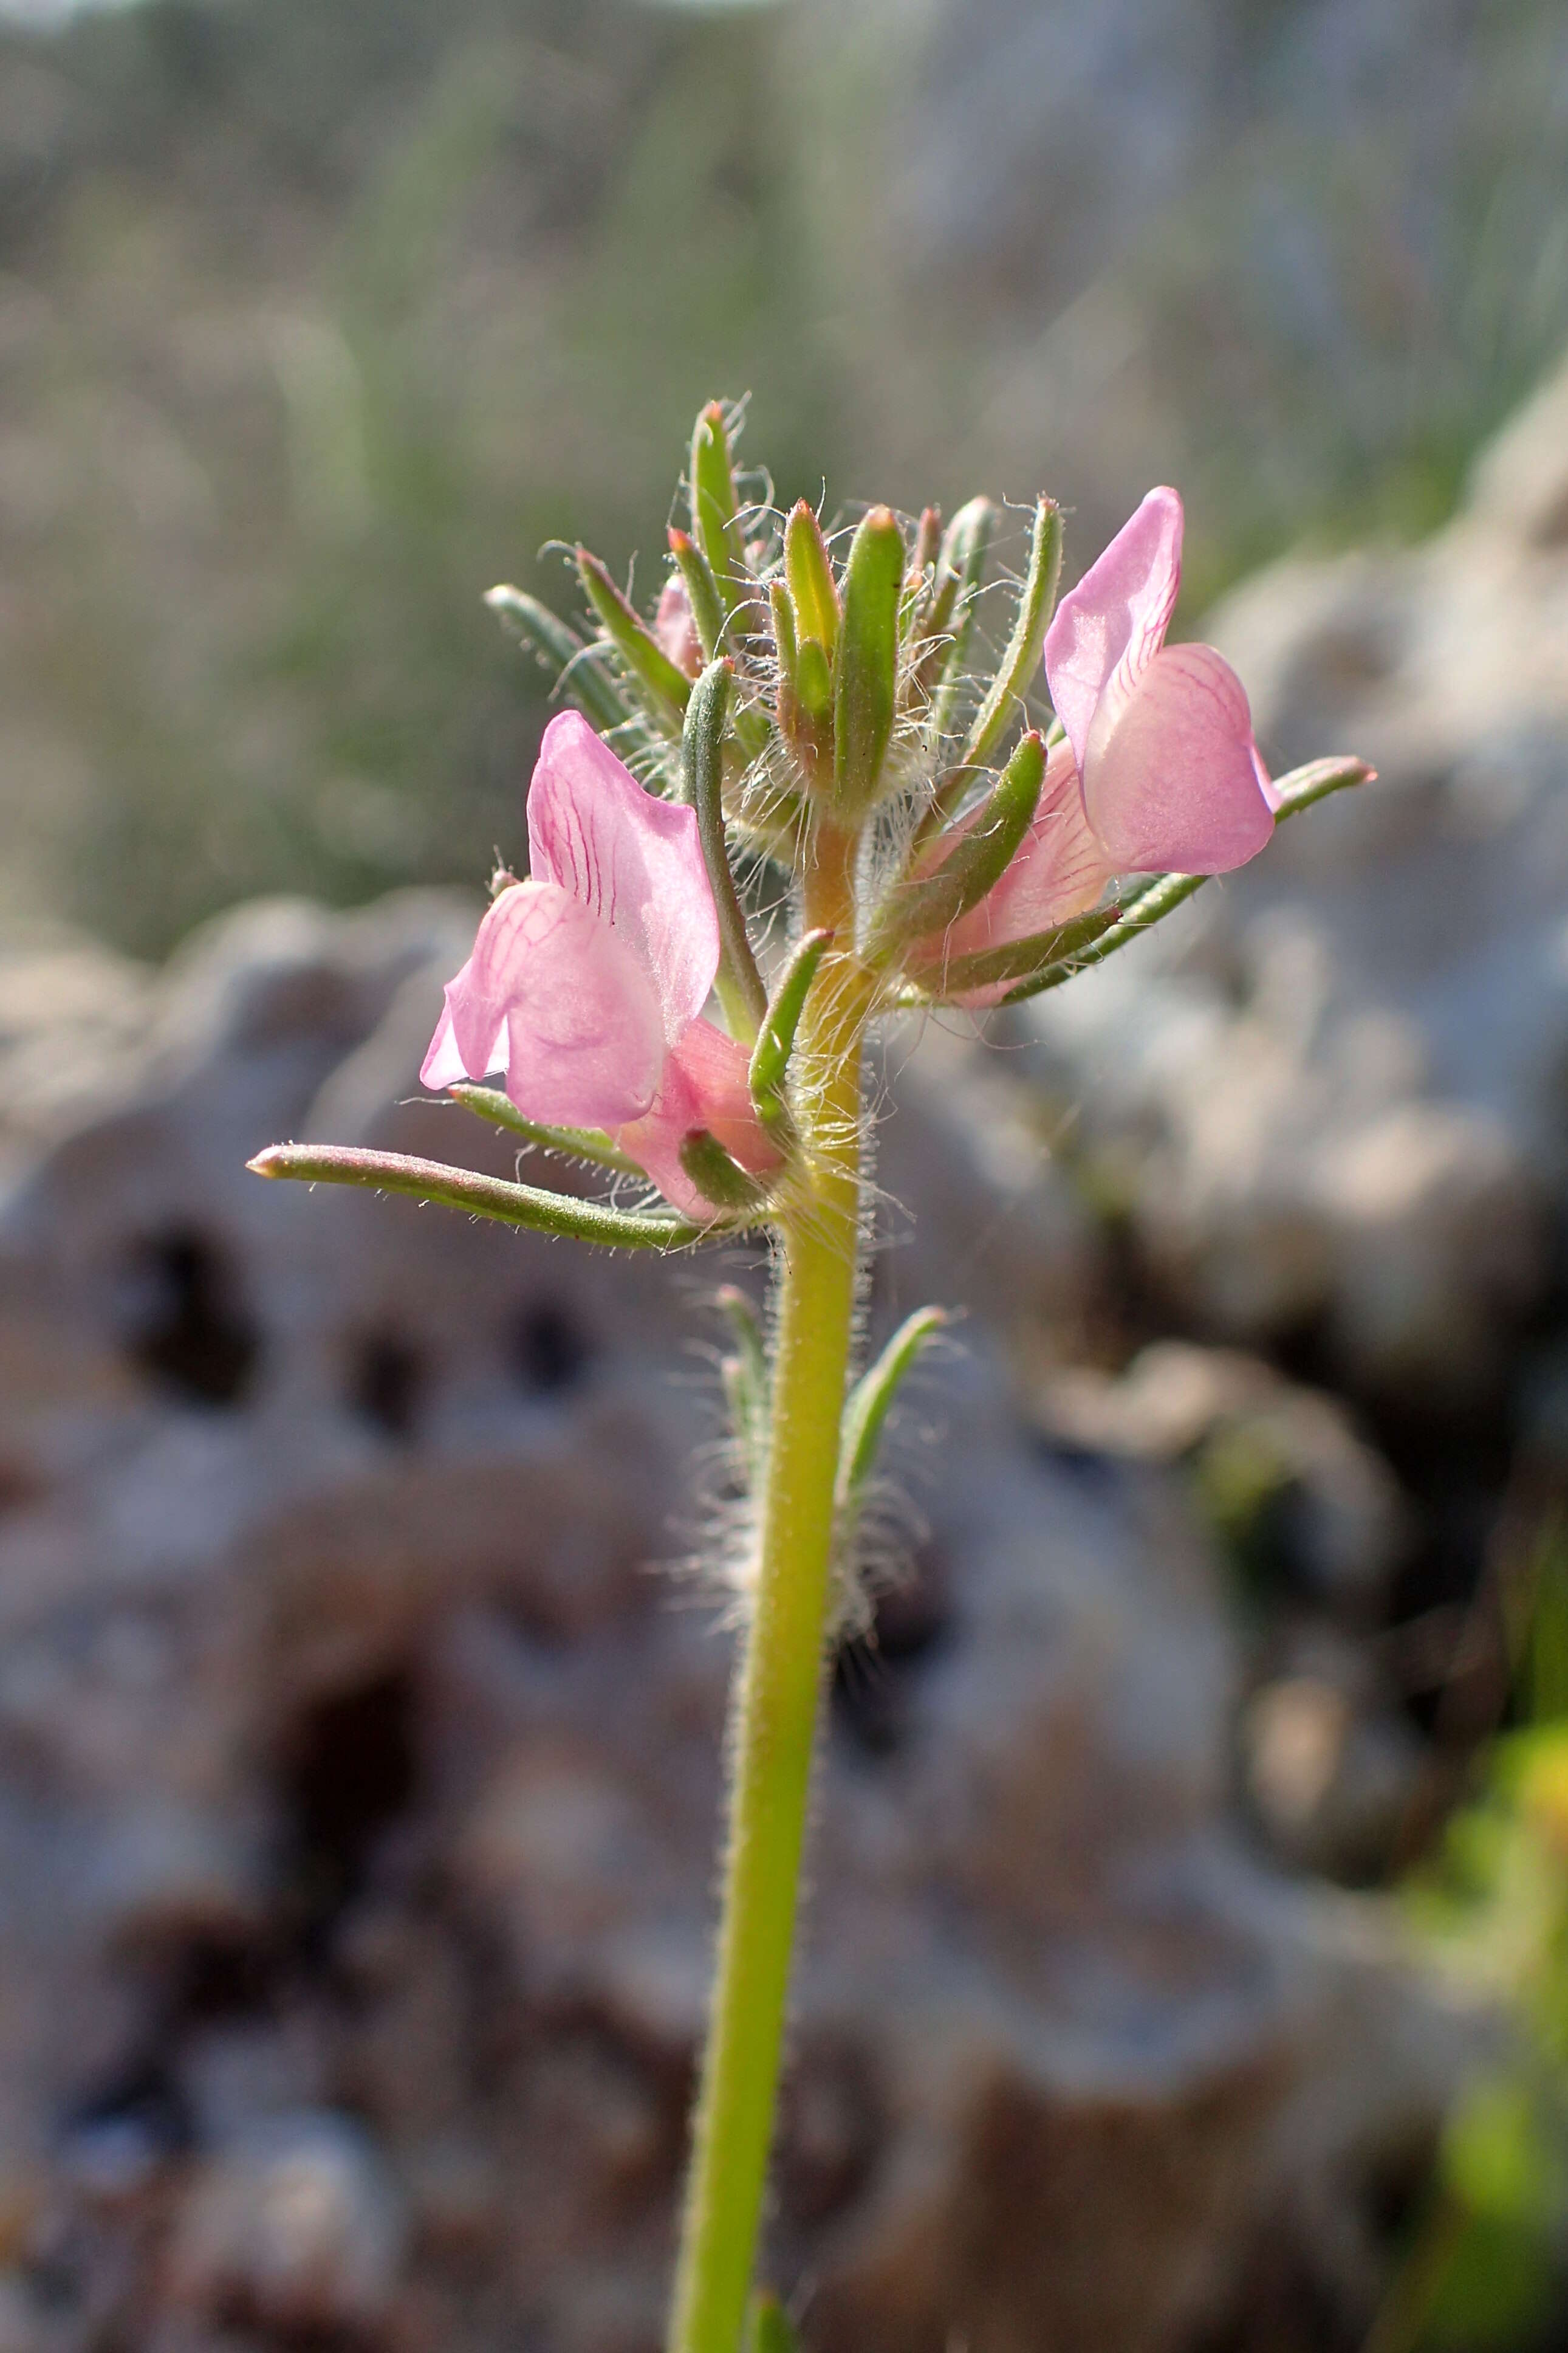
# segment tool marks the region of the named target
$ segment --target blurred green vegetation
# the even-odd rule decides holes
[[[1568,1527],[1556,1513],[1543,1525],[1530,1562],[1529,1590],[1516,1608],[1519,1725],[1486,1752],[1478,1793],[1449,1822],[1439,1858],[1411,1889],[1411,1913],[1433,1956],[1468,1994],[1491,1998],[1509,2024],[1510,2048],[1495,2067],[1482,2073],[1449,2116],[1428,2195],[1368,2353],[1415,2353],[1415,2348],[1532,2348],[1558,2341],[1568,2276]]]

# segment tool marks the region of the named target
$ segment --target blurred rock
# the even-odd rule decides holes
[[[473,918],[465,903],[410,896],[346,917],[283,902],[245,910],[194,944],[160,981],[112,1102],[88,1091],[0,1207],[0,1369],[16,1480],[0,1528],[0,2125],[61,2216],[52,2274],[71,2353],[118,2326],[159,2345],[321,2337],[489,2349],[527,2330],[553,2353],[626,2353],[657,2345],[706,1977],[729,1643],[700,1580],[677,1609],[648,1561],[702,1546],[688,1482],[717,1429],[717,1387],[680,1370],[678,1316],[755,1264],[734,1250],[672,1267],[615,1261],[396,1201],[258,1183],[243,1160],[276,1134],[321,1134],[513,1167],[512,1145],[416,1088],[416,1060]],[[1237,1660],[1204,1549],[1158,1467],[1040,1443],[1019,1425],[996,1361],[1016,1319],[1084,1313],[1100,1247],[1064,1178],[1038,1182],[1025,1107],[942,1046],[927,1069],[898,1070],[882,1167],[897,1247],[879,1261],[877,1323],[933,1291],[980,1302],[963,1345],[924,1369],[894,1431],[911,1574],[839,1664],[824,1758],[771,2261],[784,2284],[810,2284],[809,2337],[826,2353],[1087,2341],[1114,2353],[1179,2345],[1218,2307],[1268,2196],[1291,2194],[1289,2116],[1334,2082],[1313,2164],[1346,2181],[1394,2117],[1435,2117],[1467,2045],[1380,1943],[1350,1955],[1316,1897],[1260,1865],[1228,1816]],[[1237,1414],[1277,1420],[1316,1506],[1323,1577],[1371,1576],[1387,1494],[1333,1409],[1220,1358],[1165,1365],[1164,1438]],[[1391,1989],[1425,2029],[1343,2071],[1344,2011]],[[1151,1359],[1122,1399],[1162,1386]]]
[[[1243,1549],[1270,1556],[1263,1565],[1303,1594],[1364,1620],[1383,1596],[1410,1541],[1409,1512],[1387,1461],[1356,1431],[1344,1407],[1330,1396],[1288,1382],[1260,1360],[1237,1352],[1165,1341],[1144,1348],[1119,1378],[1079,1366],[1053,1375],[1037,1392],[1042,1425],[1058,1441],[1152,1461],[1191,1461],[1211,1518]]]
[[[383,2318],[395,2288],[403,2227],[395,2190],[366,2134],[346,2118],[321,2112],[268,2119],[200,2166],[182,2201],[167,2261],[165,2291],[175,2306],[216,2317],[233,2314],[282,2329],[363,2329]]]
[[[1551,1229],[1568,1201],[1568,968],[1563,914],[1568,885],[1568,552],[1554,528],[1565,376],[1511,427],[1478,466],[1469,501],[1448,528],[1409,553],[1289,561],[1258,576],[1211,617],[1210,631],[1248,682],[1260,741],[1277,770],[1336,745],[1375,762],[1379,781],[1286,828],[1267,855],[1098,976],[1095,986],[1041,999],[1027,1018],[1038,1080],[1084,1110],[1075,1150],[1111,1182],[1152,1277],[1178,1313],[1216,1335],[1258,1346],[1312,1334],[1324,1361],[1362,1389],[1407,1401],[1461,1403],[1498,1386],[1514,1339],[1552,1279]]]

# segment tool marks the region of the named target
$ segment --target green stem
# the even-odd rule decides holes
[[[799,1029],[800,1117],[810,1196],[786,1212],[773,1409],[754,1601],[737,1685],[722,1916],[671,2319],[670,2353],[741,2353],[773,2134],[809,1788],[824,1666],[839,1444],[854,1319],[860,1207],[860,1040],[872,981],[850,951],[828,952],[809,996]],[[805,881],[805,923],[853,940],[853,837],[822,823],[812,842]]]

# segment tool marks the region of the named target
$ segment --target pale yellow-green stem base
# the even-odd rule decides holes
[[[737,1685],[722,1917],[669,2334],[670,2353],[740,2353],[763,2208],[785,2022],[801,1862],[824,1664],[840,1427],[853,1334],[860,1210],[860,1040],[869,992],[852,955],[840,949],[826,956],[804,1013],[795,1053],[803,1080],[799,1109],[810,1178],[785,1219],[769,1451],[754,1601]],[[805,923],[852,938],[854,840],[835,828],[818,828],[805,886]]]

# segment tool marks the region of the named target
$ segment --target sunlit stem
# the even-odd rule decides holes
[[[773,2126],[812,1764],[823,1679],[840,1432],[851,1347],[861,1206],[860,1039],[874,984],[848,948],[826,954],[803,1010],[796,1047],[796,1112],[804,1144],[805,1186],[783,1213],[783,1276],[754,1599],[736,1687],[722,1915],[670,2329],[670,2353],[741,2353]],[[820,821],[807,848],[804,911],[807,926],[853,940],[854,838]]]

